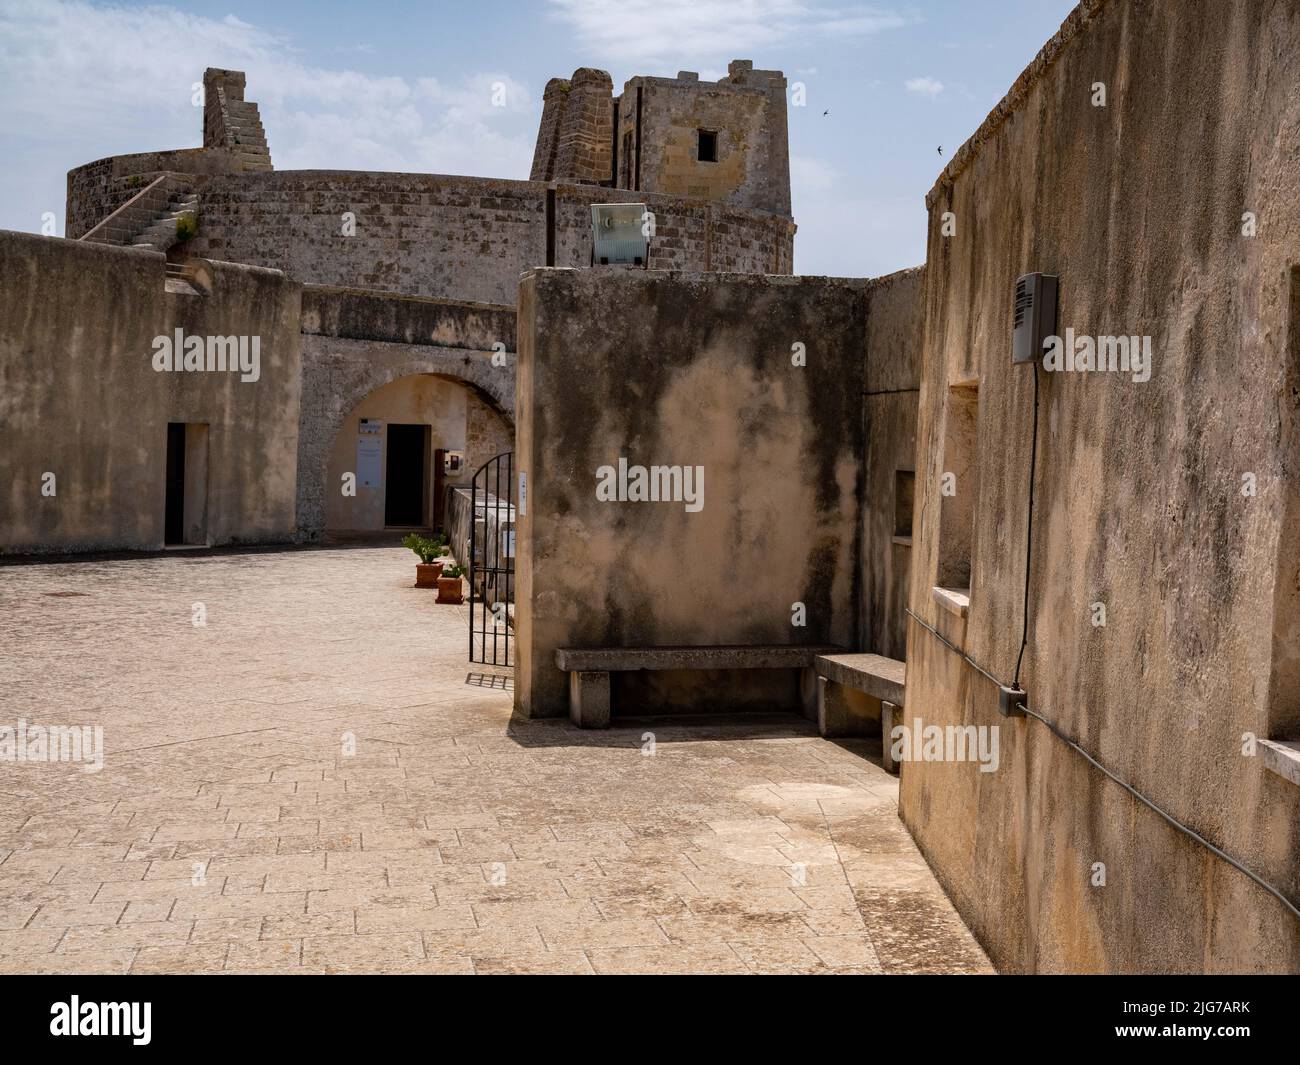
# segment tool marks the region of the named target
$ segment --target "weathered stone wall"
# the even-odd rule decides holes
[[[299,539],[318,540],[326,529],[329,493],[339,491],[339,485],[328,481],[328,466],[341,430],[368,395],[410,375],[431,374],[457,382],[467,393],[456,422],[465,441],[468,469],[476,454],[511,437],[515,390],[515,313],[511,307],[390,295],[308,285],[303,289],[301,426],[298,440],[297,523]],[[493,365],[494,344],[505,344],[504,365]],[[482,407],[491,412],[497,424],[483,414]]]
[[[564,714],[567,708],[567,679],[553,664],[556,647],[755,643],[856,645],[865,284],[846,280],[588,270],[538,270],[526,275],[520,291],[516,461],[528,487],[519,519],[519,599],[516,707],[532,717]],[[624,457],[632,464],[704,466],[703,508],[689,513],[684,502],[605,502],[596,497],[597,470]],[[807,625],[792,626],[792,604],[805,604]],[[741,708],[765,696],[750,690],[730,703]],[[806,344],[806,366],[792,364],[792,348]]]
[[[207,533],[211,544],[290,540],[294,522],[294,468],[299,416],[299,286],[276,272],[219,263],[211,265],[211,293],[198,295],[166,291],[163,255],[0,231],[0,447],[6,474],[0,493],[0,543],[6,553],[160,548],[164,539],[167,426],[170,421],[208,424]],[[153,339],[179,328],[188,336],[260,336],[260,380],[244,383],[232,372],[155,372]],[[56,495],[42,495],[43,474],[54,473]]]
[[[67,192],[65,210],[65,235],[72,240],[82,236],[164,172],[205,175],[229,172],[233,167],[233,158],[228,151],[206,148],[191,148],[108,157],[70,170],[67,175]]]
[[[640,116],[640,158],[631,162],[631,171],[640,176],[630,185],[644,192],[708,200],[789,217],[791,212],[785,76],[779,71],[753,70],[751,62],[738,60],[730,63],[728,77],[719,82],[702,82],[693,74],[674,78],[636,77],[627,82],[619,101],[620,144],[622,131],[635,130]],[[700,161],[697,146],[700,129],[716,132],[716,162]],[[625,173],[620,159],[619,174]]]
[[[716,203],[584,186],[558,186],[556,194],[555,266],[580,268],[589,266],[592,248],[590,205],[614,202],[643,202],[655,217],[655,233],[650,247],[649,270],[711,271],[735,273],[792,274],[794,223],[784,218]]]
[[[306,282],[513,305],[522,271],[547,264],[547,185],[542,183],[428,175],[310,171],[282,171],[214,178],[201,189],[200,248],[211,257],[274,267]],[[794,223],[766,213],[665,197],[641,196],[656,214],[657,232],[650,265],[676,269],[790,272]],[[591,186],[559,186],[555,195],[555,263],[564,266],[588,266],[591,254],[590,203],[625,201],[626,194]],[[344,235],[344,212],[355,214],[355,235]]]
[[[306,282],[484,302],[513,303],[520,273],[526,266],[545,261],[545,187],[525,182],[424,175],[320,171],[282,171],[234,175],[209,182],[201,194],[200,239],[210,257],[273,266]],[[355,235],[344,235],[344,213],[355,215]]]
[[[922,341],[924,268],[916,268],[873,280],[867,288],[866,357],[864,406],[865,438],[862,569],[863,649],[900,660],[906,653],[906,616],[912,548],[910,538],[896,529],[896,520],[906,488],[899,474],[914,471],[921,345]],[[913,508],[905,507],[908,520]]]
[[[1287,3],[1192,0],[1176,4],[1087,0],[942,175],[930,198],[911,607],[995,675],[1010,683],[1021,643],[1035,388],[1039,384],[1028,638],[1021,678],[1030,705],[1148,798],[1296,900],[1300,898],[1300,789],[1243,752],[1243,736],[1277,734],[1300,696],[1277,686],[1278,634],[1295,630],[1297,458],[1296,320],[1287,316],[1299,240],[1300,7]],[[955,903],[1000,969],[1024,972],[1300,971],[1300,923],[1273,897],[1123,791],[1035,720],[999,718],[996,687],[914,623],[908,637],[907,711],[927,724],[1000,726],[1000,770],[983,774],[973,762],[910,762],[902,768],[900,812]],[[1032,269],[1060,275],[1060,331],[1151,336],[1155,366],[1146,384],[1119,373],[1054,373],[1010,362],[1014,281]],[[955,462],[944,425],[955,383],[978,382],[977,471],[970,607],[965,621],[932,598],[940,556],[939,476]],[[1097,81],[1108,86],[1106,107],[1092,106]],[[1243,236],[1243,213],[1257,217],[1257,235]],[[956,235],[941,233],[945,211],[955,216]],[[1245,473],[1254,474],[1257,495],[1242,494]],[[1105,863],[1105,886],[1094,886],[1095,863]]]
[[[490,459],[505,452],[515,450],[515,434],[513,412],[508,416],[483,398],[479,393],[471,391],[466,394],[466,438],[464,466],[461,475],[448,477],[447,484],[468,484],[474,472]]]

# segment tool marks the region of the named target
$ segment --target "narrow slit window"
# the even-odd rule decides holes
[[[895,477],[894,506],[894,538],[910,540],[912,536],[912,524],[915,477],[914,470],[896,470]]]

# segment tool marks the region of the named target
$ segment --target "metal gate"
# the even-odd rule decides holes
[[[461,521],[468,526],[468,570],[470,589],[470,634],[469,657],[471,662],[504,666],[513,666],[512,645],[514,640],[515,554],[516,550],[513,452],[504,452],[487,461],[473,475],[467,499],[460,499]]]

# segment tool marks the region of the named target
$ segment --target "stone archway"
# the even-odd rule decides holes
[[[297,469],[297,536],[300,541],[318,541],[326,528],[327,468],[336,437],[352,412],[372,393],[407,376],[430,374],[459,383],[500,417],[510,429],[514,430],[514,357],[511,353],[507,367],[493,366],[489,354],[462,349],[302,335],[302,390]]]

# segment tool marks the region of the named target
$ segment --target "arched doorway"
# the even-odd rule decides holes
[[[477,431],[489,436],[480,461],[513,444],[514,364],[498,365],[491,353],[476,350],[302,334],[302,384],[297,463],[296,539],[316,543],[325,535],[330,500],[341,493],[341,473],[355,472],[355,433],[348,432],[354,456],[346,469],[331,470],[331,461],[345,422],[377,391],[404,378],[429,374],[459,387],[484,405],[472,407],[465,415],[467,453],[480,453],[473,440]],[[503,436],[508,429],[509,443],[496,446],[490,437],[494,431]],[[336,512],[334,520],[346,523],[349,518]],[[495,415],[497,425],[483,413],[483,408]]]
[[[437,529],[445,525],[446,490],[468,482],[474,470],[491,456],[513,447],[514,427],[485,395],[463,381],[435,372],[402,375],[369,391],[341,418],[325,463],[324,528],[326,535],[344,537],[412,529]]]

